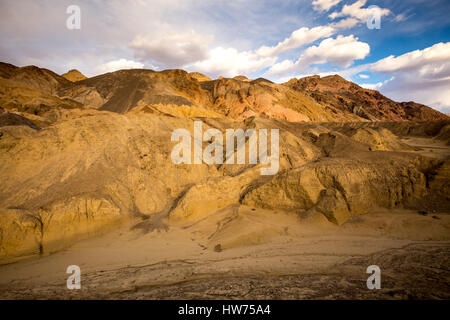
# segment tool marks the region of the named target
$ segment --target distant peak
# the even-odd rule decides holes
[[[323,77],[325,79],[331,79],[339,81],[348,81],[344,79],[344,78],[337,74],[334,75],[331,75]]]
[[[207,81],[211,81],[212,79],[201,73],[197,72],[190,72],[189,75],[196,80],[200,82]]]
[[[85,76],[79,71],[75,69],[71,69],[66,73],[61,76],[65,78],[68,80],[73,82],[80,81],[88,78]]]
[[[236,76],[232,79],[243,81],[249,81],[249,80],[246,76],[240,75]]]

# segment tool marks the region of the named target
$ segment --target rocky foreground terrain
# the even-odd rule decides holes
[[[2,63],[0,69],[0,262],[7,265],[0,267],[0,298],[7,298],[92,298],[213,298],[217,297],[272,298],[449,298],[450,182],[450,121],[447,116],[426,106],[411,102],[396,103],[375,91],[364,89],[338,76],[293,79],[281,85],[262,79],[251,80],[242,76],[212,80],[201,74],[182,71],[123,70],[87,79],[75,69],[62,76],[38,67],[17,67]],[[261,164],[186,164],[176,165],[171,160],[171,133],[178,127],[193,131],[194,121],[203,121],[203,129],[280,129],[280,160],[278,173],[267,177],[260,174]],[[374,296],[364,288],[366,276],[363,270],[373,261],[388,267],[387,289]],[[88,270],[85,290],[78,295],[64,291],[65,268],[70,264],[77,264]],[[418,280],[413,287],[407,275],[418,275]]]

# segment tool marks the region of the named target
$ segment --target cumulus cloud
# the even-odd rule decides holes
[[[346,37],[342,36],[338,36],[336,39],[331,38],[323,40],[318,46],[313,46],[306,49],[302,55],[300,60],[303,60],[303,64],[322,63],[329,62],[334,65],[342,67],[348,67],[352,64],[354,60],[363,59],[370,53],[370,47],[367,43],[358,41],[358,39],[352,35]]]
[[[359,74],[359,77],[363,79],[368,79],[371,77],[369,75],[365,74]]]
[[[161,68],[171,68],[176,67],[204,73],[214,77],[219,76],[225,76],[229,77],[241,74],[249,74],[258,71],[271,65],[276,61],[276,57],[266,56],[260,55],[253,51],[240,51],[232,47],[225,47],[219,46],[211,48],[209,46],[214,37],[210,36],[204,36],[192,32],[188,33],[172,33],[160,38],[155,39],[149,36],[136,36],[131,42],[129,46],[133,51],[135,57],[140,61],[153,64]]]
[[[450,86],[450,79],[444,79],[421,81],[418,79],[413,79],[406,77],[396,77],[396,81],[392,81],[386,85],[381,86],[380,91],[391,98],[398,101],[413,101],[427,105],[441,111],[446,111],[450,110],[450,93],[448,89]]]
[[[193,64],[188,68],[214,76],[218,76],[220,75],[228,77],[235,76],[239,74],[250,74],[267,67],[271,65],[275,62],[276,58],[272,57],[263,57],[251,51],[247,51],[241,52],[234,48],[217,47],[211,50],[210,50],[208,58]]]
[[[293,48],[301,41],[312,41],[321,35],[319,29],[311,30],[320,33],[312,36],[312,33],[306,35],[303,29],[300,33],[294,33],[296,38],[289,41],[272,49],[267,47],[266,51],[261,48],[266,54],[261,54],[252,50],[242,51],[232,47],[217,46],[210,48],[213,37],[200,35],[194,32],[186,33],[170,33],[163,37],[155,38],[140,35],[135,37],[128,46],[133,50],[135,58],[147,64],[152,64],[160,68],[171,68],[176,67],[201,72],[213,77],[222,76],[230,77],[240,74],[251,74],[272,65],[276,60],[276,54],[287,49],[288,46]],[[270,55],[267,50],[271,50]]]
[[[256,51],[258,55],[265,56],[274,56],[284,52],[313,42],[321,38],[329,37],[335,32],[335,28],[331,26],[320,26],[312,28],[303,27],[295,31],[287,38],[284,41],[280,42],[275,46],[270,47],[266,46],[262,46]]]
[[[384,8],[361,8],[366,4],[367,0],[359,0],[354,3],[350,5],[344,5],[340,12],[334,12],[329,15],[330,19],[335,19],[339,17],[351,17],[357,19],[361,22],[365,22],[371,17],[375,15],[379,15],[380,17],[385,16],[391,14],[391,10]]]
[[[395,76],[395,81],[384,83],[380,86],[380,90],[385,94],[395,99],[405,101],[409,101],[413,100],[437,108],[435,109],[444,110],[450,108],[450,73],[450,42],[445,43],[439,43],[422,50],[415,50],[396,57],[390,56],[380,60],[371,65],[370,70],[373,72],[379,72]]]
[[[191,32],[189,33],[173,33],[159,38],[155,38],[152,36],[145,36],[139,35],[134,38],[128,46],[133,50],[135,58],[163,67],[177,66],[181,67],[208,58],[208,45],[212,40],[212,36],[204,36]]]
[[[334,6],[340,3],[342,1],[340,0],[314,0],[312,3],[314,10],[317,11],[321,12],[324,11],[328,11]]]
[[[296,71],[300,69],[305,68],[313,64],[323,64],[328,62],[336,66],[346,68],[353,64],[354,60],[363,59],[370,53],[370,46],[364,42],[358,41],[358,39],[352,35],[345,37],[340,35],[336,38],[329,38],[324,40],[317,46],[312,46],[306,49],[295,63],[289,60],[285,60],[272,66],[267,73],[270,75],[278,75],[282,73]]]
[[[392,55],[377,62],[372,66],[372,70],[383,72],[396,72],[400,71],[404,72],[411,71],[417,71],[421,74],[437,77],[450,76],[448,72],[448,65],[450,62],[450,42],[445,43],[439,43],[427,48],[406,53],[397,57]]]
[[[360,21],[354,18],[345,18],[347,19],[343,19],[338,22],[332,24],[330,25],[337,29],[349,29],[357,25]]]
[[[142,63],[131,60],[127,60],[122,58],[123,59],[114,60],[103,64],[97,67],[97,71],[100,73],[114,72],[115,71],[123,69],[139,69],[144,67],[144,64]]]
[[[371,84],[365,84],[367,83],[360,84],[361,87],[372,90],[379,90],[383,84],[382,82],[377,82],[379,83]]]
[[[276,76],[281,75],[284,73],[288,73],[292,72],[297,71],[298,61],[295,64],[293,61],[289,60],[282,60],[284,61],[275,64],[271,66],[267,73],[267,75],[272,76]]]
[[[374,90],[378,90],[384,85],[394,80],[394,77],[390,77],[392,78],[385,80],[385,81],[372,84],[366,83],[361,84],[360,86],[367,89]]]

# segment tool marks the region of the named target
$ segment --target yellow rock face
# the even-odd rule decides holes
[[[47,254],[63,249],[75,242],[104,232],[124,223],[130,218],[120,214],[120,210],[104,199],[72,198],[59,203],[55,203],[49,208],[40,208],[36,210],[12,209],[5,210],[0,213],[0,227],[2,234],[0,249],[0,262],[14,261],[16,257]]]

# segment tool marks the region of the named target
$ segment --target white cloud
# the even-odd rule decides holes
[[[312,3],[314,10],[317,11],[321,12],[324,11],[328,11],[334,6],[340,3],[342,1],[340,0],[314,0]]]
[[[269,66],[275,62],[276,58],[270,57],[263,57],[251,51],[240,52],[234,48],[229,48],[217,47],[211,50],[210,50],[208,58],[197,62],[188,67],[190,69],[204,73],[213,76],[218,76],[220,75],[230,77],[242,74],[250,74],[260,70]]]
[[[97,67],[96,69],[99,73],[103,73],[112,72],[123,69],[138,69],[143,68],[144,64],[142,63],[130,60],[122,59],[118,59],[120,60],[114,60],[103,64]]]
[[[363,79],[368,79],[371,77],[369,75],[365,74],[359,74],[359,77]]]
[[[272,67],[268,70],[267,74],[272,76],[275,75],[280,75],[287,72],[291,71],[295,71],[297,64],[290,60],[282,60],[284,61],[275,64],[271,66]]]
[[[149,36],[137,35],[131,42],[129,46],[134,52],[134,55],[137,59],[155,64],[164,67],[171,67],[176,66],[181,67],[204,59],[208,57],[208,45],[212,40],[213,37],[200,35],[193,32],[188,33],[173,33],[162,37],[156,38]]]
[[[445,43],[439,43],[425,49],[412,51],[397,57],[393,56],[392,55],[377,62],[372,66],[373,71],[388,72],[396,72],[400,71],[404,72],[409,71],[417,71],[424,76],[440,77],[445,76],[450,76],[448,65],[450,62],[450,42]]]
[[[188,33],[170,33],[166,36],[155,39],[151,37],[137,36],[133,39],[129,46],[134,52],[134,56],[141,61],[154,64],[159,67],[164,68],[171,68],[176,67],[201,72],[213,77],[222,76],[231,77],[240,74],[250,74],[260,70],[269,66],[276,61],[276,57],[266,56],[262,56],[253,51],[241,51],[232,47],[224,47],[220,46],[209,48],[209,45],[214,38],[211,36],[204,36],[192,32]]]
[[[340,12],[334,12],[329,15],[330,18],[333,19],[340,17],[344,17],[349,16],[357,19],[361,22],[365,22],[371,17],[375,15],[379,15],[380,17],[385,16],[391,14],[391,10],[384,8],[361,8],[366,4],[367,0],[359,0],[354,3],[350,5],[344,5]]]
[[[361,84],[360,86],[367,89],[374,90],[380,90],[381,87],[386,84],[394,80],[394,77],[390,77],[392,78],[386,80],[382,82],[380,82],[373,84],[367,84],[369,83]]]
[[[366,72],[370,69],[371,65],[370,63],[368,64],[361,64],[353,67],[330,72],[332,74],[337,74],[346,79],[347,80],[352,81],[352,77],[362,72]]]
[[[363,59],[370,53],[370,47],[367,43],[358,41],[359,40],[352,35],[346,37],[342,36],[339,36],[335,39],[331,38],[323,40],[318,46],[312,46],[305,50],[300,59],[310,64],[313,63],[323,63],[330,62],[331,64],[343,67],[348,67],[352,64],[354,60]]]
[[[382,82],[377,82],[379,83],[371,84],[365,84],[365,83],[360,85],[361,87],[372,90],[379,90],[383,84]]]
[[[391,98],[398,101],[413,101],[427,105],[439,110],[450,110],[450,92],[448,89],[450,86],[450,79],[420,81],[422,79],[414,79],[404,75],[401,77],[396,77],[396,81],[393,81],[387,85],[383,85],[380,89],[381,92]]]
[[[415,101],[443,110],[450,108],[450,67],[450,42],[445,43],[439,43],[425,49],[412,51],[396,57],[392,56],[382,59],[372,65],[369,69],[373,72],[381,72],[395,76],[395,80],[382,85],[380,89],[383,93],[394,99],[404,101]]]
[[[312,46],[306,49],[295,63],[288,60],[285,60],[272,66],[267,73],[269,75],[279,75],[286,72],[294,72],[307,67],[313,64],[323,64],[328,62],[336,66],[347,68],[352,64],[354,60],[363,59],[370,53],[370,47],[367,43],[358,41],[358,39],[352,35],[345,37],[341,35],[334,39],[330,38],[324,40],[317,46]]]
[[[334,27],[337,29],[349,29],[357,25],[360,21],[354,18],[345,18],[347,19],[343,19],[338,22],[332,24],[330,25]]]
[[[335,32],[335,28],[331,26],[320,26],[312,28],[303,27],[293,32],[290,37],[286,38],[284,41],[280,42],[275,46],[270,47],[266,46],[263,46],[256,51],[258,55],[265,56],[274,56],[291,49],[297,48],[303,45],[311,43],[321,38],[329,37]]]

